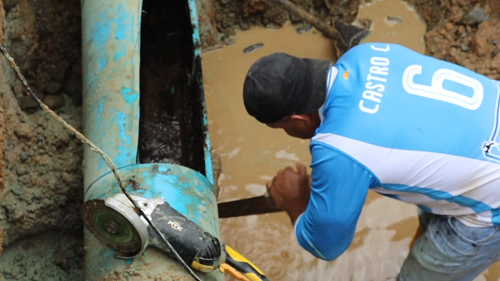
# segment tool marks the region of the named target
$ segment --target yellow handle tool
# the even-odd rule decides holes
[[[221,272],[227,271],[238,280],[245,281],[268,281],[267,277],[264,274],[260,269],[246,258],[227,245],[224,245],[224,249],[226,253],[226,258],[225,263],[221,264],[220,267]]]

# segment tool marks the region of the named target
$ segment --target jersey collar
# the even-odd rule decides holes
[[[323,104],[319,109],[318,111],[321,123],[323,122],[324,117],[323,113],[325,105],[328,99],[328,97],[334,82],[336,78],[338,73],[338,69],[334,66],[332,66],[329,71],[328,73],[327,84],[327,89],[325,97],[325,100]]]

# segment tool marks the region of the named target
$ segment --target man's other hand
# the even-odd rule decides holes
[[[301,213],[305,211],[309,200],[310,192],[311,179],[306,170],[305,166],[299,163],[296,164],[297,172],[290,166],[278,172],[271,182],[266,184],[267,189],[269,194],[277,206],[282,208],[287,211],[291,218],[293,223]]]

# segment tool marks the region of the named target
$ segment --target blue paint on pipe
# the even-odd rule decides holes
[[[104,108],[104,103],[105,97],[103,97],[100,101],[98,106],[97,113],[96,121],[95,125],[95,129],[97,130],[100,124],[101,119]]]
[[[118,60],[124,56],[125,56],[126,51],[125,50],[125,46],[122,46],[120,50],[121,51],[116,52],[113,59],[115,60],[113,61],[117,61]],[[115,70],[116,72],[116,69]]]
[[[106,7],[109,9],[99,13],[99,20],[95,21],[92,27],[90,36],[92,39],[93,48],[97,50],[97,73],[91,74],[92,85],[98,83],[99,76],[108,64],[109,58],[106,47],[110,42],[111,35],[114,34],[114,40],[123,40],[120,51],[115,52],[114,57],[115,61],[122,57],[126,54],[124,44],[127,44],[127,39],[133,42],[135,32],[126,33],[129,26],[128,22],[130,19],[132,23],[130,26],[131,30],[134,31],[134,13],[129,13],[122,3],[118,5],[113,7]]]
[[[115,22],[116,24],[115,35],[115,39],[124,39],[126,38],[125,34],[126,24],[126,18],[130,16],[126,12],[122,3],[117,6],[118,11],[117,15],[119,16],[117,17]]]
[[[108,41],[110,37],[111,21],[107,20],[108,16],[108,11],[102,11],[99,15],[99,21],[96,21],[93,26],[91,32],[90,36],[92,37],[92,42],[98,47],[103,47]]]
[[[188,0],[191,20],[193,29],[192,33],[193,41],[193,45],[195,46],[194,55],[197,56],[201,56],[201,49],[199,29],[198,19],[196,5],[196,1],[194,0]]]
[[[109,9],[99,13],[99,20],[95,22],[93,26],[90,34],[96,47],[100,48],[104,47],[109,41],[111,34],[114,34],[114,39],[127,39],[126,32],[127,27],[131,28],[130,38],[133,40],[134,28],[135,30],[134,21],[134,14],[128,13],[123,4],[120,4],[115,7],[106,7]],[[130,26],[126,23],[130,18],[132,22]],[[115,28],[113,33],[112,27]]]
[[[204,98],[202,102],[203,124],[206,129],[207,127],[207,129],[205,133],[205,146],[204,150],[205,160],[205,173],[207,178],[212,185],[214,185],[214,181],[213,166],[211,154],[211,144],[208,129],[208,121],[205,100],[204,102]],[[199,86],[201,87],[203,92],[204,92],[203,86]]]
[[[110,251],[105,251],[107,250],[103,249],[100,251],[102,256],[107,258],[108,259],[103,259],[109,261],[104,265],[103,266],[103,270],[107,270],[108,268],[112,266],[112,262],[111,262],[114,257],[115,254],[114,253]]]
[[[98,64],[98,73],[101,73],[104,68],[105,68],[108,63],[109,57],[108,57],[104,54],[100,54],[100,55],[97,62]]]
[[[131,35],[131,39],[133,43],[134,41],[134,37],[135,31],[134,33],[135,23],[135,19],[136,18],[132,17],[132,23],[130,27],[131,27],[130,33]],[[139,44],[138,44],[139,46],[141,45]],[[142,10],[141,8],[140,10]]]
[[[127,134],[127,131],[125,127],[127,125],[128,121],[128,115],[121,112],[122,111],[117,111],[116,115],[119,128],[120,136],[121,140],[125,142],[129,147],[131,144],[131,139],[130,135]]]
[[[167,167],[162,165],[163,166],[159,166],[158,169],[158,171],[161,173],[167,172],[168,170],[168,168]]]
[[[118,150],[117,158],[113,155],[113,151],[107,148],[114,148],[113,138],[102,148],[118,165],[122,163],[126,164],[135,163],[137,147],[131,145],[132,138],[137,139],[137,129],[133,122],[127,122],[139,114],[139,105],[135,102],[139,99],[137,75],[132,75],[137,79],[125,79],[129,87],[120,87],[129,90],[124,90],[123,99],[130,105],[129,109],[117,113],[113,107],[109,108],[113,104],[112,99],[105,100],[105,96],[113,94],[113,90],[108,87],[121,84],[119,76],[114,75],[110,77],[109,72],[122,74],[123,80],[132,67],[128,66],[126,61],[127,47],[132,48],[132,58],[139,55],[128,42],[133,42],[132,38],[139,38],[133,33],[128,34],[124,31],[139,29],[129,23],[135,23],[134,13],[126,12],[123,4],[111,7],[106,7],[107,11],[98,13],[98,20],[94,20],[91,27],[89,48],[87,48],[90,58],[96,64],[89,63],[90,66],[95,65],[97,71],[86,71],[87,78],[85,82],[88,87],[84,94],[91,93],[98,98],[101,93],[105,93],[100,101],[96,112],[94,107],[95,103],[90,103],[90,113],[94,111],[95,121],[95,131],[112,132],[115,125],[118,129],[118,135],[126,148]],[[98,170],[108,171],[103,161],[99,158]],[[109,56],[113,56],[113,61],[119,64],[110,64]],[[103,82],[107,83],[112,80],[114,84],[105,84],[103,89]],[[112,115],[109,117],[103,118],[103,114]]]
[[[117,146],[115,147],[116,151],[116,155],[113,158],[113,163],[114,161],[115,165],[121,167],[128,164],[129,160],[131,155],[129,147],[121,146]]]
[[[123,88],[121,91],[121,93],[123,97],[128,104],[132,104],[137,101],[137,100],[139,97],[139,93],[129,88]]]

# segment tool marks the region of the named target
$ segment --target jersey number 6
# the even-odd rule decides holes
[[[483,100],[484,92],[483,85],[478,80],[449,69],[439,69],[433,74],[431,84],[430,86],[426,85],[418,84],[413,81],[414,76],[422,73],[422,65],[410,65],[404,70],[402,81],[404,89],[410,94],[424,97],[449,103],[471,110],[475,110],[479,108]],[[468,96],[459,93],[444,89],[443,82],[447,80],[458,83],[464,86],[471,88],[473,92],[472,96]]]

